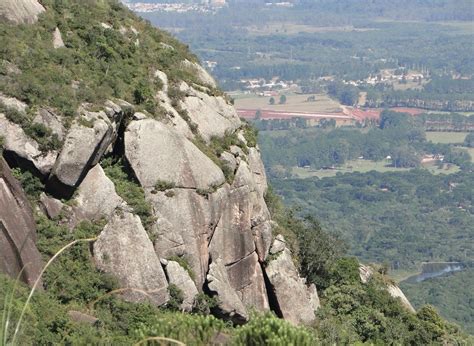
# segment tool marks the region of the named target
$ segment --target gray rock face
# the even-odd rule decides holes
[[[416,312],[415,310],[403,292],[398,286],[393,284],[387,283],[386,288],[390,295],[394,298],[399,299],[401,304],[407,309],[411,312]],[[374,269],[371,267],[366,265],[360,264],[359,268],[359,272],[360,278],[362,283],[367,283],[374,274]]]
[[[59,140],[63,140],[66,134],[66,130],[61,122],[59,117],[51,110],[42,108],[38,112],[38,113],[34,119],[33,122],[46,126],[47,128],[51,129],[52,133],[57,135]]]
[[[125,133],[125,151],[126,157],[139,181],[144,188],[153,188],[156,183],[160,181],[172,183],[176,186],[186,188],[208,189],[213,186],[221,186],[225,181],[223,173],[216,165],[191,142],[182,135],[159,122],[151,119],[131,122]]]
[[[43,192],[40,196],[39,206],[47,217],[51,219],[53,219],[59,216],[64,207],[64,205],[61,201],[48,196],[44,193]]]
[[[198,291],[195,284],[186,270],[182,267],[175,261],[168,261],[167,265],[165,266],[165,270],[168,278],[169,284],[174,284],[182,290],[184,296],[184,300],[181,306],[182,311],[192,312],[195,299],[199,292]]]
[[[0,156],[0,271],[15,279],[24,267],[22,274],[20,279],[31,286],[36,280],[41,272],[42,266],[41,256],[35,245],[36,237],[36,228],[32,210],[27,198],[18,181],[14,179],[6,162]]]
[[[237,293],[244,306],[248,309],[255,309],[259,311],[265,311],[269,310],[269,306],[268,297],[263,276],[263,272],[260,264],[258,260],[258,256],[255,252],[244,258],[238,262],[227,266],[227,270],[230,284]]]
[[[228,152],[223,152],[220,157],[221,160],[233,171],[235,171],[238,165],[238,162],[234,155]]]
[[[195,280],[199,290],[203,286],[208,268],[209,257],[208,250],[208,240],[211,236],[212,232],[212,212],[209,200],[190,189],[172,189],[167,192],[147,193],[147,197],[153,206],[157,220],[156,226],[157,231],[157,235],[155,243],[155,248],[161,257],[168,258],[172,256],[184,256],[188,261],[195,275]],[[174,196],[168,197],[170,191]]]
[[[315,309],[318,305],[317,292],[316,295],[314,285],[308,288],[305,283],[305,280],[300,277],[292,260],[290,251],[286,249],[279,254],[277,258],[271,261],[265,269],[269,281],[277,301],[278,306],[283,318],[295,325],[305,324],[309,324],[315,321]]]
[[[85,178],[80,185],[77,191],[77,195],[74,199],[76,203],[73,209],[76,221],[85,220],[100,220],[103,216],[107,218],[111,216],[117,207],[124,204],[122,198],[117,195],[114,184],[105,174],[101,166],[98,164],[91,169],[90,169]]]
[[[233,288],[230,283],[226,268],[222,260],[218,259],[211,263],[207,277],[209,290],[217,294],[218,298],[218,307],[222,316],[223,317],[231,320],[235,323],[245,323],[248,319],[248,315],[244,305],[234,289]]]
[[[140,221],[139,217],[127,212],[122,214],[113,216],[100,235],[94,245],[94,258],[99,269],[116,277],[123,289],[130,289],[123,292],[123,296],[126,300],[137,302],[149,300],[159,306],[164,305],[170,298],[167,290],[168,284],[159,259],[147,234]]]
[[[253,175],[258,191],[263,197],[266,192],[268,187],[267,183],[267,179],[264,166],[260,156],[260,151],[256,148],[249,148],[249,152],[248,159],[249,167]]]
[[[181,105],[182,108],[186,109],[191,120],[198,125],[198,130],[202,137],[208,141],[213,136],[221,137],[225,136],[227,132],[232,132],[241,126],[241,122],[234,108],[226,102],[224,98],[220,97],[213,97],[203,92],[195,90],[194,88],[183,86],[186,94],[187,95]]]
[[[6,154],[12,161],[16,161],[18,164],[44,176],[48,175],[53,166],[57,156],[57,152],[54,151],[46,153],[42,153],[39,148],[39,144],[34,140],[27,136],[20,126],[9,121],[4,114],[0,113],[0,133],[5,140],[4,147]]]
[[[204,85],[209,86],[215,88],[217,87],[216,83],[214,79],[203,67],[196,63],[191,62],[188,60],[184,60],[182,64],[184,68],[188,68],[189,69],[196,74],[198,78]]]
[[[387,284],[387,289],[390,295],[394,298],[399,299],[402,305],[411,312],[415,313],[416,311],[411,304],[403,292],[398,286],[390,284]]]
[[[81,182],[87,173],[89,168],[97,164],[100,159],[109,146],[116,139],[118,123],[123,114],[119,111],[111,115],[104,112],[100,112],[96,113],[83,110],[81,120],[73,124],[65,139],[63,147],[56,161],[50,176],[47,186],[48,190],[57,195],[63,197],[70,197],[75,189]]]
[[[36,0],[2,0],[0,3],[0,20],[6,20],[14,24],[31,24],[35,23],[38,19],[39,14],[45,11],[44,7]]]
[[[279,253],[285,250],[286,246],[286,242],[284,238],[280,233],[279,235],[277,235],[272,245],[269,253],[273,255]]]
[[[15,98],[10,97],[6,96],[1,93],[0,94],[0,103],[4,105],[5,107],[14,109],[15,110],[22,113],[25,113],[28,107],[25,103],[20,101]]]
[[[260,265],[259,260],[263,261],[268,253],[269,244],[267,245],[266,235],[259,232],[270,232],[270,242],[271,240],[271,230],[261,227],[269,217],[265,204],[259,197],[254,185],[251,174],[245,162],[241,162],[232,186],[222,199],[221,214],[209,246],[210,255],[213,261],[220,259],[228,272],[229,284],[237,293],[243,305],[247,308],[252,307],[262,311],[267,310],[269,305],[262,271]]]

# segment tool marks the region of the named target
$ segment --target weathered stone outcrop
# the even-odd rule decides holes
[[[65,45],[63,41],[61,32],[60,32],[59,28],[56,27],[53,33],[53,46],[56,50],[57,49],[64,47]]]
[[[212,215],[212,210],[208,199],[201,195],[190,189],[173,189],[165,192],[148,193],[147,197],[152,204],[157,218],[156,226],[157,232],[155,244],[155,248],[160,255],[165,258],[169,258],[173,256],[184,256],[188,261],[195,275],[195,281],[199,289],[202,289],[208,269],[209,258],[208,249],[208,240],[212,234],[212,225],[216,217]]]
[[[6,20],[14,24],[30,24],[35,23],[38,19],[38,15],[45,11],[44,7],[36,0],[2,0],[0,3],[0,20]]]
[[[397,285],[391,284],[387,284],[387,289],[389,293],[391,296],[400,300],[401,304],[411,312],[416,312],[416,311],[411,304],[401,289]]]
[[[189,312],[192,311],[196,297],[199,293],[194,282],[187,271],[178,263],[174,261],[166,261],[165,269],[169,284],[173,284],[180,288],[183,294],[184,301],[181,305],[181,310]]]
[[[57,136],[59,140],[63,140],[66,134],[66,130],[61,121],[59,116],[57,116],[52,110],[41,108],[38,113],[34,119],[33,122],[43,125],[51,130],[53,134]]]
[[[218,299],[218,304],[219,314],[223,317],[231,320],[237,323],[242,323],[247,321],[249,316],[241,300],[231,285],[229,279],[227,271],[223,262],[221,259],[216,259],[211,263],[207,277],[209,290],[217,295]]]
[[[47,185],[48,190],[54,194],[63,197],[70,197],[74,191],[79,185],[91,167],[97,164],[104,153],[117,137],[118,126],[123,116],[123,112],[119,106],[110,102],[112,106],[107,107],[105,111],[93,112],[82,110],[80,119],[73,124],[66,137],[61,151],[55,163]]]
[[[392,283],[387,283],[386,286],[387,290],[392,297],[400,300],[401,304],[411,312],[415,312],[415,310],[403,292],[396,284]],[[360,264],[359,268],[359,272],[360,278],[362,283],[367,283],[372,277],[374,273],[374,269],[369,266]]]
[[[281,314],[283,318],[296,325],[303,324],[310,324],[316,320],[315,312],[319,307],[319,300],[316,289],[314,285],[308,287],[304,279],[300,277],[291,257],[290,251],[286,248],[284,250],[276,254],[276,258],[270,261],[265,270],[267,276],[276,301],[277,311]],[[274,246],[279,247],[278,242]]]
[[[93,247],[94,256],[97,266],[101,270],[114,276],[119,280],[120,285],[124,290],[122,294],[125,299],[132,301],[150,301],[159,306],[164,305],[170,298],[167,290],[168,284],[162,266],[150,240],[138,217],[128,212],[118,212],[112,217],[98,238]]]
[[[188,69],[191,70],[204,85],[209,86],[213,88],[214,88],[218,87],[214,79],[203,67],[196,63],[190,61],[186,59],[182,63],[183,67]]]
[[[77,190],[77,194],[74,199],[75,203],[73,208],[74,218],[74,222],[85,220],[97,221],[103,217],[107,218],[111,216],[117,207],[121,206],[125,208],[125,203],[122,198],[117,195],[114,184],[105,174],[101,166],[98,164],[91,169],[89,171]]]
[[[10,162],[18,166],[22,166],[32,171],[36,174],[46,176],[51,171],[57,156],[57,152],[53,151],[45,153],[41,152],[38,143],[26,135],[23,129],[18,125],[9,121],[4,114],[0,113],[0,133],[4,140],[5,157],[7,157]]]
[[[157,182],[167,182],[183,188],[206,189],[222,185],[225,181],[224,175],[217,165],[184,136],[161,123],[151,119],[146,119],[139,121],[133,121],[128,127],[125,133],[125,155],[141,185],[146,189],[153,188]]]
[[[198,131],[205,140],[209,140],[214,136],[221,137],[225,136],[227,132],[234,132],[241,124],[239,118],[233,106],[227,103],[223,97],[218,97],[210,96],[206,93],[195,89],[188,86],[183,82],[180,88],[187,95],[181,103],[181,107],[186,110],[189,117],[198,127]]]
[[[267,179],[264,166],[260,156],[260,152],[257,148],[251,147],[253,148],[249,148],[248,161],[250,170],[251,170],[258,191],[263,197],[267,190],[268,185],[267,184]]]
[[[35,245],[36,237],[36,227],[32,209],[29,202],[18,181],[12,176],[9,168],[4,160],[0,157],[0,271],[14,278],[18,276],[22,269],[21,279],[28,284],[32,285],[38,277],[42,268],[42,263],[41,256]]]
[[[40,196],[39,204],[40,210],[42,210],[45,215],[46,216],[50,219],[53,219],[57,217],[61,214],[61,212],[65,206],[61,201],[45,194],[46,193],[42,193]]]

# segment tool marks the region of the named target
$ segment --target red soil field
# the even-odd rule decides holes
[[[368,119],[378,120],[382,111],[380,108],[366,109],[344,107],[343,112],[339,113],[322,113],[300,112],[265,110],[260,110],[262,119],[289,119],[299,117],[305,117],[315,119],[333,119],[343,121],[348,121],[353,120],[360,121]],[[403,113],[407,113],[414,116],[424,113],[426,110],[415,108],[394,107],[389,109],[393,111]],[[253,119],[258,109],[237,109],[238,116],[248,119]]]

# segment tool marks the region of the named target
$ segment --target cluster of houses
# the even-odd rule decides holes
[[[175,12],[179,13],[192,12],[198,12],[205,13],[214,12],[218,8],[226,5],[226,0],[203,0],[199,3],[157,3],[145,2],[131,3],[127,1],[124,1],[125,5],[130,9],[135,12],[143,13],[150,12]]]
[[[418,82],[420,83],[428,77],[424,73],[416,71],[408,71],[401,73],[396,73],[397,70],[393,69],[384,69],[379,73],[375,75],[371,75],[367,78],[363,80],[359,80],[355,81],[352,80],[348,81],[343,81],[345,84],[357,86],[362,85],[375,85],[385,83],[384,84],[397,82],[401,83],[410,81],[411,82]]]
[[[298,84],[293,81],[289,81],[281,80],[277,77],[275,77],[270,80],[266,80],[262,78],[248,79],[244,79],[240,80],[243,89],[253,92],[262,96],[274,96],[277,90],[283,90],[298,89]]]

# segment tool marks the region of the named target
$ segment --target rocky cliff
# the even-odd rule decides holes
[[[37,77],[38,70],[27,71],[20,60],[3,56],[0,80],[0,136],[6,162],[1,161],[0,190],[1,270],[15,277],[24,266],[23,279],[30,284],[37,277],[41,263],[35,244],[35,213],[41,213],[53,221],[68,225],[72,231],[81,220],[106,222],[90,250],[97,269],[115,277],[121,286],[123,299],[134,301],[149,301],[158,306],[165,305],[170,298],[169,284],[177,286],[184,293],[183,310],[191,310],[200,292],[217,299],[216,314],[238,323],[246,322],[252,309],[260,311],[272,310],[295,324],[313,322],[319,303],[316,288],[307,286],[299,274],[281,237],[275,241],[271,217],[264,199],[267,188],[266,176],[252,129],[241,121],[229,100],[217,90],[213,78],[191,58],[179,56],[180,47],[171,45],[169,40],[160,41],[160,35],[142,22],[126,11],[126,19],[113,23],[97,21],[90,30],[104,37],[104,51],[94,42],[94,54],[104,54],[104,78],[112,73],[110,65],[141,49],[142,55],[134,58],[139,59],[155,46],[165,57],[172,56],[173,66],[153,60],[133,74],[145,73],[130,94],[122,93],[116,84],[110,85],[114,92],[99,88],[102,96],[93,103],[78,96],[87,83],[72,66],[66,83],[60,92],[77,98],[72,114],[50,99],[50,95],[33,97],[23,92],[28,75]],[[63,23],[58,27],[41,21],[27,29],[42,35],[42,51],[54,61],[60,54],[64,60],[78,48],[75,39],[91,40],[88,34],[74,38],[73,23]],[[54,17],[59,10],[45,0],[44,7],[34,0],[2,1],[0,13],[11,24],[34,23],[42,11]],[[20,186],[10,173],[11,166],[31,173],[44,184],[43,192],[32,208]],[[146,213],[127,198],[130,191],[120,186],[106,171],[111,162],[120,167],[126,180],[141,191]],[[131,53],[120,52],[122,58],[111,51],[114,39],[129,44]],[[116,80],[121,85],[130,81]],[[11,83],[18,83],[19,92]],[[60,34],[68,28],[67,36]]]

